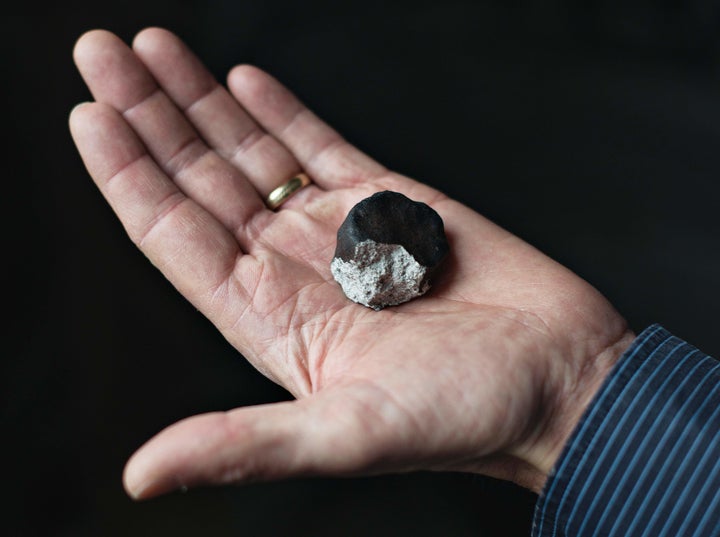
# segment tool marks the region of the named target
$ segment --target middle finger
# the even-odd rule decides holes
[[[218,83],[192,51],[175,34],[160,28],[148,28],[137,35],[133,42],[133,49],[168,95],[185,114],[211,147],[241,170],[264,199],[275,188],[300,170],[300,166],[290,151],[274,137],[261,128],[223,86]]]
[[[95,99],[118,110],[138,135],[152,157],[186,195],[192,198],[222,222],[242,243],[243,229],[252,217],[265,209],[265,205],[255,189],[240,170],[207,146],[187,119],[159,86],[155,79],[131,49],[115,35],[107,31],[95,30],[85,34],[78,40],[74,52],[76,64]]]

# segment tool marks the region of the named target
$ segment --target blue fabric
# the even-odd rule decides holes
[[[657,325],[653,325],[642,332],[616,365],[588,408],[564,449],[537,502],[532,533],[534,537],[562,536],[573,537],[607,536],[630,537],[720,537],[720,363]]]

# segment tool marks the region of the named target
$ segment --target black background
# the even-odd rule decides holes
[[[72,45],[83,31],[105,27],[127,40],[145,26],[160,25],[175,31],[202,57],[220,80],[234,63],[255,63],[277,76],[349,140],[391,168],[438,187],[524,238],[592,283],[613,302],[637,332],[655,321],[713,355],[720,356],[718,329],[720,289],[720,163],[720,11],[717,1],[554,1],[405,3],[260,1],[205,2],[185,0],[66,5],[62,9],[25,5],[25,12],[2,18],[4,142],[5,332],[1,372],[3,490],[0,533],[13,536],[240,535],[263,536],[529,536],[534,495],[515,486],[482,477],[456,474],[422,474],[356,479],[313,479],[178,493],[144,503],[130,502],[121,488],[121,471],[129,454],[163,426],[191,414],[284,399],[288,394],[256,373],[135,249],[86,173],[69,136],[66,117],[73,105],[90,97],[71,61]]]

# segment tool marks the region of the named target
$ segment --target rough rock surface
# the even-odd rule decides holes
[[[399,193],[388,191],[383,191],[363,200],[353,207],[338,231],[335,255],[331,265],[332,275],[341,286],[346,296],[356,302],[377,310],[402,303],[422,295],[429,289],[431,278],[442,263],[449,250],[442,220],[437,212],[424,203],[414,201]]]
[[[341,286],[346,296],[356,302],[377,310],[402,303],[425,293],[430,286],[426,279],[427,268],[421,265],[401,245],[389,245],[367,240],[356,246],[354,260],[346,261],[338,257],[334,258],[331,264],[331,270],[335,279]]]

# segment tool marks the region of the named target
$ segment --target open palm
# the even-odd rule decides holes
[[[126,470],[125,485],[134,497],[147,497],[183,486],[322,474],[343,475],[424,469],[475,471],[510,479],[538,490],[578,417],[613,362],[632,337],[623,320],[594,288],[516,237],[430,187],[393,173],[352,147],[313,114],[271,76],[251,66],[238,66],[228,75],[228,89],[217,83],[175,35],[156,27],[139,33],[131,49],[109,31],[91,31],[76,43],[75,60],[96,101],[76,107],[70,118],[71,131],[88,170],[139,248],[257,369],[289,390],[298,400],[191,417],[160,433],[133,456]],[[443,218],[452,253],[427,296],[377,312],[349,301],[330,273],[337,229],[353,204],[380,190],[395,190],[433,207]],[[315,180],[275,211],[265,208],[264,196],[302,169]]]

